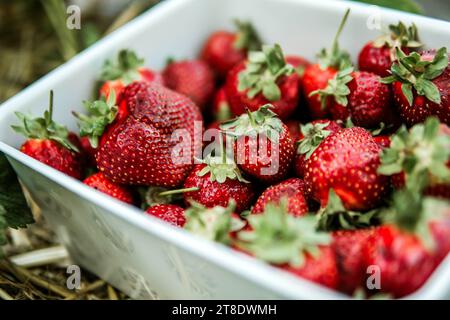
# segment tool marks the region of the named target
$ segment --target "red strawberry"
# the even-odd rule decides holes
[[[81,147],[81,149],[85,155],[86,157],[86,161],[88,165],[94,167],[96,166],[95,156],[96,150],[97,152],[96,148],[92,147],[88,137],[84,136],[79,139]]]
[[[362,71],[366,71],[385,77],[390,75],[389,71],[391,67],[392,62],[396,60],[396,52],[394,48],[401,47],[403,51],[409,53],[410,49],[415,49],[421,47],[422,45],[418,40],[417,29],[414,24],[407,28],[401,21],[396,25],[389,25],[390,32],[381,36],[375,40],[368,43],[364,46],[359,55],[358,60],[359,69]]]
[[[144,67],[142,67],[144,60],[140,58],[138,58],[134,52],[130,50],[121,50],[118,55],[116,63],[108,59],[105,63],[102,71],[101,78],[104,82],[100,90],[100,96],[104,96],[107,100],[112,89],[118,99],[125,86],[135,81],[152,82],[156,84],[163,85],[163,79],[160,73],[157,72]]]
[[[299,78],[292,65],[286,63],[280,46],[276,44],[274,47],[264,46],[261,52],[250,52],[248,60],[237,65],[228,73],[225,86],[226,93],[232,112],[237,116],[244,114],[247,107],[251,111],[256,111],[261,106],[268,103],[272,103],[274,107],[273,111],[282,119],[287,119],[290,115],[294,113],[298,103],[299,91]]]
[[[302,78],[303,92],[307,100],[308,109],[310,114],[313,119],[324,118],[328,117],[329,113],[329,102],[325,100],[321,100],[319,96],[315,95],[312,95],[312,93],[327,87],[329,81],[335,76],[338,71],[351,66],[350,56],[347,52],[340,49],[338,43],[339,36],[346,22],[350,10],[347,10],[340,24],[334,39],[331,50],[322,49],[319,55],[319,59],[318,63],[312,64],[306,67]]]
[[[82,162],[82,157],[78,149],[79,143],[77,138],[73,133],[69,133],[66,127],[58,124],[52,120],[53,110],[53,91],[50,91],[50,95],[49,110],[45,111],[43,118],[36,118],[17,112],[16,114],[22,125],[11,127],[17,132],[27,137],[27,141],[21,146],[20,150],[29,156],[68,175],[76,179],[81,179],[83,175]]]
[[[306,160],[312,155],[315,150],[319,145],[329,134],[333,133],[342,129],[342,128],[336,121],[323,120],[315,120],[305,125],[301,125],[301,131],[300,135],[298,139],[298,145],[296,154],[294,162],[294,168],[296,173],[298,177],[302,178],[304,177]]]
[[[376,207],[382,203],[384,197],[388,190],[389,179],[385,176],[377,174],[377,169],[380,163],[380,155],[381,148],[374,140],[369,132],[359,127],[354,127],[341,130],[331,134],[322,141],[305,164],[305,181],[311,188],[312,196],[324,206],[327,202],[329,190],[332,188],[341,199],[348,210],[368,210]]]
[[[446,48],[442,48],[437,51],[427,51],[420,53],[414,52],[406,56],[401,50],[397,49],[397,55],[399,60],[392,65],[391,70],[392,75],[382,79],[382,83],[392,83],[394,101],[399,111],[402,120],[409,126],[422,122],[429,116],[437,116],[441,122],[450,125],[450,92],[449,88],[450,84],[450,71],[448,64],[450,57],[447,53]]]
[[[214,97],[212,108],[213,118],[217,121],[221,121],[219,122],[225,121],[231,119],[233,115],[232,114],[228,100],[226,96],[225,88],[221,87],[216,93]]]
[[[146,211],[147,214],[154,216],[177,227],[184,227],[186,220],[185,214],[185,210],[181,207],[173,204],[159,204],[149,207]]]
[[[403,188],[406,182],[406,187],[419,193],[423,191],[425,194],[450,199],[450,130],[446,125],[440,124],[436,118],[431,117],[426,120],[424,124],[416,124],[409,131],[403,126],[396,134],[392,136],[390,146],[383,150],[381,157],[381,165],[377,171],[382,174],[392,176],[392,182],[397,189]]]
[[[201,58],[209,64],[213,68],[220,78],[223,78],[232,67],[245,59],[247,55],[247,51],[259,50],[261,46],[261,43],[257,34],[253,27],[250,23],[236,20],[235,22],[239,31],[235,33],[224,31],[217,31],[210,36],[202,49]]]
[[[204,62],[200,60],[185,60],[183,61],[173,62],[167,65],[167,66],[163,72],[164,81],[166,86],[171,89],[188,97],[203,110],[210,101],[214,93],[215,82],[213,73],[209,66]]]
[[[364,281],[366,276],[366,270],[364,262],[363,251],[365,245],[368,240],[375,231],[375,227],[370,229],[346,230],[335,231],[333,234],[332,248],[335,254],[340,277],[339,290],[351,295],[358,289],[365,285]]]
[[[288,204],[288,212],[294,216],[302,216],[308,213],[308,204],[304,194],[305,190],[304,182],[300,179],[296,178],[291,178],[274,185],[268,187],[261,195],[256,202],[251,212],[255,214],[264,212],[267,204],[272,203],[278,204],[283,197],[287,198]]]
[[[315,217],[309,216],[295,217],[289,213],[286,198],[278,204],[268,203],[263,213],[248,216],[248,221],[250,226],[247,230],[239,232],[236,247],[240,250],[267,262],[293,274],[331,288],[336,288],[339,281],[335,255],[329,245],[331,241],[329,234],[317,231]]]
[[[267,183],[272,183],[282,180],[288,173],[291,166],[294,155],[294,150],[292,141],[287,127],[276,116],[271,110],[271,105],[264,105],[257,111],[249,112],[220,126],[227,134],[235,139],[234,147],[237,163],[243,172]]]
[[[388,135],[378,135],[373,137],[375,142],[379,145],[384,149],[389,147],[391,142],[391,137]]]
[[[391,92],[389,86],[381,83],[378,75],[367,72],[353,72],[353,68],[347,68],[338,72],[333,78],[328,81],[328,85],[323,89],[317,90],[311,93],[310,96],[318,94],[322,103],[328,104],[328,109],[334,119],[345,120],[350,116],[352,121],[355,125],[370,128],[378,127],[382,123],[389,126],[395,122],[394,115],[391,105]],[[347,111],[342,109],[347,107]]]
[[[284,121],[284,122],[288,129],[292,140],[294,143],[299,139],[301,135],[301,131],[300,129],[301,125],[300,121],[291,119],[291,120]]]
[[[254,189],[251,183],[243,178],[237,166],[233,160],[227,159],[220,156],[213,157],[207,156],[203,164],[195,165],[193,169],[184,182],[184,189],[167,191],[163,194],[170,194],[183,192],[186,204],[189,204],[192,200],[206,207],[211,208],[217,206],[227,207],[229,203],[233,200],[235,204],[235,212],[239,213],[249,208],[253,199],[255,194]]]
[[[98,168],[107,177],[114,182],[122,184],[149,185],[171,187],[179,186],[185,179],[192,167],[194,152],[201,147],[201,143],[194,133],[195,129],[201,136],[202,128],[202,117],[197,106],[189,99],[184,96],[163,87],[140,82],[135,82],[125,88],[117,117],[102,136],[96,156]],[[172,134],[176,134],[177,139],[172,138]],[[126,111],[121,115],[122,107]]]
[[[133,196],[127,188],[117,184],[113,182],[108,179],[101,173],[97,173],[90,176],[83,181],[83,183],[91,187],[111,196],[126,203],[133,204],[134,200],[133,201]]]
[[[295,69],[300,78],[302,77],[305,70],[311,63],[307,60],[304,58],[300,56],[289,55],[285,57],[285,59],[287,63],[292,65]]]

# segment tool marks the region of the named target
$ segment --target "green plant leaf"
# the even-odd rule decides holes
[[[389,8],[402,11],[419,14],[423,14],[423,10],[421,6],[419,4],[412,0],[394,0],[396,1],[388,0],[352,0],[352,1],[365,3]]]

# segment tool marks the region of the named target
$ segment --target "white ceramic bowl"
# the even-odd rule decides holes
[[[169,55],[179,58],[196,56],[203,42],[212,31],[223,28],[232,28],[231,22],[234,17],[251,20],[267,43],[279,42],[286,53],[299,54],[311,59],[320,48],[330,45],[337,26],[346,8],[351,7],[351,13],[339,43],[355,57],[362,45],[379,33],[367,27],[380,19],[383,24],[401,21],[417,23],[422,38],[431,48],[450,44],[450,23],[413,15],[341,1],[295,0],[166,0],[41,79],[5,103],[0,108],[0,150],[5,153],[19,176],[76,262],[108,281],[134,298],[151,298],[156,294],[161,298],[182,298],[201,299],[210,298],[257,299],[280,298],[309,299],[339,299],[345,296],[278,270],[256,260],[233,251],[224,246],[205,241],[145,215],[138,209],[119,202],[19,152],[16,148],[23,142],[23,138],[11,130],[10,125],[17,122],[13,111],[30,112],[38,116],[46,109],[49,90],[55,90],[55,119],[76,131],[76,125],[70,111],[82,111],[81,101],[91,98],[93,87],[103,61],[114,56],[120,48],[132,48],[145,58],[150,67],[161,68]],[[447,258],[422,288],[408,298],[416,299],[445,298],[450,297],[450,260]]]

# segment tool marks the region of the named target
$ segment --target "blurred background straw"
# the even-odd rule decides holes
[[[73,0],[69,1],[57,0],[20,0],[14,1],[0,0],[0,102],[5,100],[106,35],[141,13],[156,4],[159,0]],[[86,271],[82,272],[81,290],[69,291],[66,286],[67,275],[66,268],[70,261],[64,247],[58,245],[54,235],[47,227],[39,213],[39,209],[35,206],[33,211],[36,223],[27,229],[11,230],[7,233],[8,245],[3,247],[3,258],[0,257],[0,299],[127,299],[125,295]],[[353,0],[406,11],[433,16],[446,20],[450,20],[450,2],[446,0],[395,0]],[[70,30],[66,27],[67,5],[77,5],[81,10],[82,28],[78,30]]]

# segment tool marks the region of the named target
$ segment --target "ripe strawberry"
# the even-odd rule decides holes
[[[302,77],[305,70],[311,63],[303,57],[295,55],[289,55],[285,57],[286,63],[290,64],[294,67],[297,74],[298,74],[300,78]]]
[[[163,194],[183,193],[186,204],[189,204],[192,200],[206,207],[211,208],[217,206],[227,207],[232,200],[235,204],[235,212],[239,213],[249,208],[255,195],[254,189],[251,183],[243,178],[237,166],[234,161],[220,156],[213,157],[209,156],[201,164],[195,165],[193,169],[184,182],[184,189],[167,191]]]
[[[210,101],[214,93],[215,81],[213,72],[207,64],[200,60],[186,60],[169,63],[163,71],[164,84],[169,88],[188,97],[203,110]]]
[[[359,127],[343,129],[331,134],[322,141],[305,164],[305,181],[311,188],[311,193],[314,198],[321,203],[322,207],[326,205],[329,191],[331,187],[341,199],[348,210],[368,210],[376,207],[381,204],[388,190],[389,179],[385,176],[377,174],[377,169],[380,163],[380,155],[381,148],[374,140],[369,132]]]
[[[398,48],[397,51],[398,61],[392,64],[391,71],[392,75],[382,79],[382,83],[392,83],[394,101],[399,111],[401,119],[409,126],[425,121],[426,118],[433,115],[438,117],[442,123],[450,125],[450,93],[449,89],[450,81],[450,71],[448,64],[450,58],[445,47],[435,51],[425,51],[421,53],[413,52],[407,56]]]
[[[309,65],[304,71],[302,79],[303,93],[307,100],[307,103],[310,115],[314,119],[327,118],[329,114],[328,103],[326,100],[321,100],[319,96],[315,95],[310,96],[312,93],[325,88],[328,84],[328,81],[334,77],[338,71],[351,66],[351,63],[349,54],[339,48],[338,39],[346,22],[350,10],[347,10],[340,24],[334,39],[331,50],[322,49],[319,55],[319,59],[318,63]]]
[[[426,120],[424,124],[417,124],[408,131],[405,127],[400,128],[395,135],[392,136],[389,148],[384,149],[381,155],[381,165],[377,171],[384,175],[392,176],[392,182],[397,189],[403,188],[406,183],[406,187],[419,193],[423,191],[425,194],[450,199],[450,130],[446,125],[440,124],[437,118],[431,117]]]
[[[69,133],[66,127],[58,124],[52,120],[53,110],[53,91],[50,91],[50,95],[49,110],[45,111],[43,118],[36,118],[17,112],[16,114],[22,124],[17,126],[11,126],[15,131],[27,137],[26,142],[21,146],[20,150],[29,156],[68,175],[76,179],[81,179],[83,175],[82,162],[82,156],[79,152],[78,148],[79,144],[77,137],[73,133]]]
[[[284,122],[288,129],[292,140],[294,143],[294,145],[296,141],[300,139],[301,135],[301,131],[300,129],[301,125],[300,121],[291,119],[291,120],[284,121]]]
[[[247,107],[251,111],[256,111],[261,106],[268,103],[272,103],[274,107],[274,112],[282,119],[287,119],[290,115],[294,113],[298,103],[299,91],[299,78],[292,65],[286,63],[280,46],[276,44],[274,47],[264,46],[262,51],[254,52],[250,52],[248,60],[237,65],[228,73],[225,86],[226,93],[232,112],[237,116],[244,114]]]
[[[114,182],[122,184],[147,185],[170,187],[179,186],[185,179],[192,167],[192,162],[194,151],[201,147],[201,143],[194,133],[195,127],[200,126],[197,131],[202,132],[202,117],[197,106],[189,99],[184,96],[163,87],[140,82],[135,82],[125,88],[116,119],[110,124],[102,135],[96,157],[98,168],[108,178]],[[172,135],[175,131],[185,137],[180,141],[174,141]],[[122,115],[120,109],[125,109]]]
[[[111,196],[121,201],[125,202],[132,205],[134,201],[133,196],[129,190],[125,187],[117,184],[113,182],[106,178],[103,174],[99,172],[90,176],[83,181],[83,183],[93,188]]]
[[[225,88],[221,87],[216,93],[214,97],[213,102],[212,109],[213,117],[215,120],[220,122],[225,121],[231,119],[233,115],[232,114],[228,100],[226,96]]]
[[[392,103],[391,92],[388,85],[380,83],[380,77],[375,74],[367,72],[353,72],[353,68],[347,68],[336,73],[334,77],[328,81],[328,85],[323,89],[317,90],[311,93],[310,96],[317,94],[320,96],[320,100],[325,104],[327,104],[333,119],[346,120],[349,115],[354,125],[370,128],[378,127],[382,124],[387,125],[394,124],[395,120],[391,104]],[[346,107],[347,111],[342,110]]]
[[[389,25],[390,32],[382,35],[373,41],[366,44],[361,51],[358,58],[359,70],[374,73],[382,77],[390,76],[389,70],[391,69],[392,62],[396,60],[396,48],[399,47],[405,52],[409,53],[410,49],[413,50],[422,46],[418,39],[417,29],[414,24],[407,28],[401,21],[396,25]]]
[[[391,141],[391,137],[388,135],[377,135],[379,136],[374,136],[373,138],[376,143],[384,149],[385,148],[389,148]]]
[[[294,167],[297,177],[304,178],[306,160],[312,155],[315,150],[320,144],[329,134],[333,133],[342,129],[342,128],[337,122],[328,120],[318,119],[320,120],[315,120],[305,125],[301,125],[301,132],[299,137],[297,140],[298,144],[294,162]]]
[[[85,155],[86,159],[86,162],[89,166],[96,167],[96,162],[95,158],[96,148],[92,147],[88,137],[87,136],[83,136],[79,139],[80,143],[81,149]]]
[[[336,288],[339,281],[335,255],[330,246],[330,235],[316,230],[316,219],[312,216],[295,217],[288,213],[288,205],[285,198],[278,204],[268,203],[263,213],[248,216],[248,220],[250,227],[246,230],[238,233],[238,240],[235,245],[238,249],[295,275],[331,288]]]
[[[234,138],[234,149],[237,163],[243,172],[267,183],[272,183],[282,180],[288,173],[291,166],[294,155],[294,151],[293,144],[288,129],[271,109],[272,105],[264,105],[259,110],[252,112],[249,111],[235,119],[221,125],[221,129],[225,131],[225,134]]]
[[[125,86],[135,81],[152,82],[156,84],[163,85],[163,79],[160,73],[141,66],[144,64],[144,59],[138,58],[133,51],[124,49],[120,51],[115,62],[108,60],[104,64],[101,76],[101,80],[104,82],[100,89],[100,96],[103,96],[108,99],[110,92],[114,91],[117,98],[119,98]]]
[[[232,240],[236,238],[236,233],[245,227],[246,223],[240,219],[239,215],[234,213],[234,203],[231,201],[227,207],[217,206],[211,208],[207,208],[193,201],[192,201],[190,207],[186,211],[186,220],[185,229],[196,235],[211,241],[214,241],[226,244],[231,244]]]
[[[159,204],[149,207],[146,211],[146,213],[156,217],[177,227],[184,227],[186,220],[185,214],[185,210],[181,207],[173,204]]]
[[[217,31],[210,36],[202,49],[201,58],[209,64],[214,70],[220,78],[225,77],[229,70],[237,64],[245,59],[247,55],[247,51],[259,50],[261,46],[260,40],[256,32],[251,24],[247,22],[243,22],[236,20],[235,23],[238,29],[236,33],[225,31]]]
[[[295,178],[291,178],[271,186],[266,189],[257,200],[251,212],[251,213],[256,214],[264,212],[267,204],[272,203],[279,204],[282,198],[287,198],[288,204],[288,213],[294,216],[302,216],[308,213],[308,204],[304,193],[305,189],[304,183],[301,179]]]

